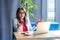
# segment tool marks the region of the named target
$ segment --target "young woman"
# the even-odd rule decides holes
[[[26,13],[24,9],[25,8],[18,8],[16,14],[16,18],[14,20],[14,30],[15,32],[20,31],[18,32],[24,33],[28,31],[32,31],[33,29],[31,26],[29,19],[29,18]]]

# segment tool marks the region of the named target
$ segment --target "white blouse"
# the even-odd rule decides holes
[[[21,26],[18,31],[17,27],[17,23],[19,23],[19,22],[16,17],[13,22],[14,27],[14,31],[24,32],[21,30],[23,29],[21,24]],[[35,27],[33,27],[31,26],[29,18],[27,16],[26,21],[26,25],[28,29],[28,31],[33,31]]]

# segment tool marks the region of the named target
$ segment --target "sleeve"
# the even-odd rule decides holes
[[[17,24],[18,20],[16,19],[14,19],[13,22],[13,31],[16,32],[17,32]]]
[[[31,25],[29,17],[29,14],[27,13],[26,21],[26,25],[28,29],[28,31],[33,31],[37,28],[34,26],[33,28]]]
[[[26,23],[26,25],[28,29],[28,31],[32,31],[36,28],[34,27],[32,27],[30,22],[29,15],[27,12]]]

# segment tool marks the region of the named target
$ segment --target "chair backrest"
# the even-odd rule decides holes
[[[32,27],[36,25],[36,23],[34,22],[30,22]]]
[[[50,30],[58,30],[59,24],[60,23],[55,22],[51,22],[50,27],[49,31]]]

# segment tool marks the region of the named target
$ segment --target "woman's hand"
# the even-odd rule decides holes
[[[39,19],[37,22],[38,24],[38,22],[42,22],[44,21]]]
[[[37,26],[38,22],[42,22],[44,21],[39,19],[36,23],[36,27]]]
[[[17,23],[17,28],[19,29],[21,26],[21,24]]]
[[[38,22],[43,22],[43,21],[39,19]]]

